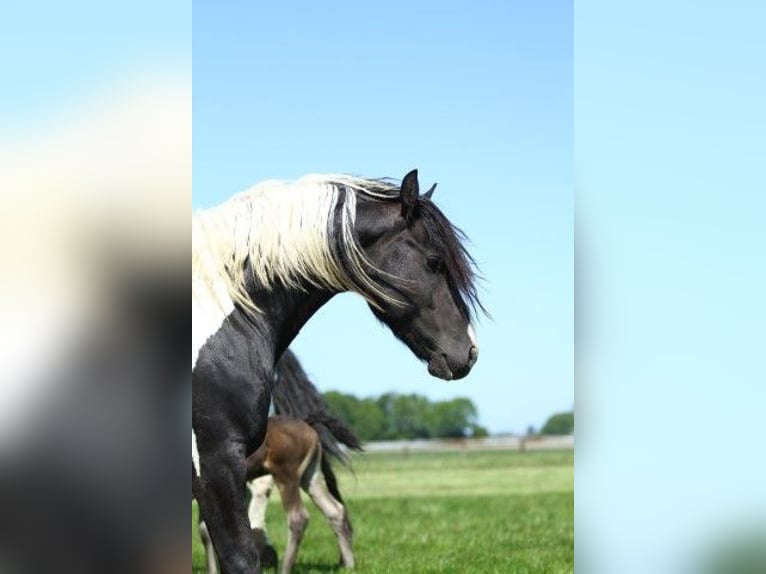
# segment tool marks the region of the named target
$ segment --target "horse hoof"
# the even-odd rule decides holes
[[[278,561],[276,550],[270,545],[266,545],[260,553],[260,560],[262,569],[272,568],[276,569]]]

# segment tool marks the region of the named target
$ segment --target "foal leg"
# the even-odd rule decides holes
[[[320,472],[315,468],[313,474],[308,480],[308,486],[307,491],[312,500],[328,521],[337,538],[342,564],[348,568],[354,568],[355,564],[352,546],[352,531],[346,508],[342,503],[333,497],[327,488]]]
[[[269,498],[274,485],[274,479],[272,475],[264,475],[253,480],[249,483],[249,487],[251,494],[251,499],[249,509],[249,519],[263,568],[267,568],[272,567],[277,568],[277,557],[276,552],[267,534],[265,520],[268,503]]]
[[[299,486],[297,480],[291,480],[288,482],[278,482],[284,510],[286,511],[288,526],[288,539],[281,570],[282,574],[289,574],[291,571],[296,561],[299,547],[309,520],[309,514],[302,501]]]
[[[248,485],[251,495],[251,500],[248,512],[250,524],[253,529],[257,528],[265,530],[265,518],[269,498],[274,485],[274,480],[272,475],[264,475],[253,480]]]

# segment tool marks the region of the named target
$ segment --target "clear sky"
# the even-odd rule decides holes
[[[264,3],[199,1],[193,4],[193,208],[205,208],[265,178],[294,178],[309,172],[347,172],[361,175],[402,177],[410,168],[419,167],[422,185],[440,182],[434,199],[472,241],[472,250],[485,277],[483,299],[493,318],[477,324],[482,356],[470,377],[450,384],[430,377],[422,364],[384,328],[380,326],[357,295],[339,295],[310,321],[293,344],[309,373],[323,390],[335,389],[365,397],[389,391],[421,393],[436,401],[466,395],[478,406],[481,422],[494,432],[525,431],[529,424],[539,427],[550,414],[573,407],[573,18],[571,1],[505,2]]]

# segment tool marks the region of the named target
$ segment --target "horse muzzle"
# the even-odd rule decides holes
[[[475,345],[470,347],[467,358],[462,358],[458,360],[448,358],[447,353],[439,352],[433,354],[428,364],[428,372],[433,376],[447,381],[462,379],[468,375],[478,359],[478,349]]]

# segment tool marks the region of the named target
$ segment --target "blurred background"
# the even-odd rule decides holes
[[[589,572],[763,572],[765,497],[762,416],[764,398],[763,154],[764,150],[763,8],[752,3],[539,3],[335,5],[322,7],[296,2],[281,6],[171,2],[27,2],[3,6],[0,21],[0,343],[4,362],[0,375],[0,570],[12,572],[189,572],[188,506],[177,487],[188,447],[189,398],[180,345],[188,336],[187,210],[208,207],[266,177],[292,178],[313,170],[399,177],[418,166],[423,184],[439,181],[436,200],[468,234],[485,278],[483,297],[493,317],[478,322],[482,356],[471,378],[456,384],[437,383],[351,296],[337,298],[309,324],[294,345],[319,388],[337,393],[335,402],[386,403],[395,392],[403,408],[464,409],[464,434],[513,435],[513,448],[468,453],[458,439],[447,452],[416,453],[417,444],[357,460],[358,477],[341,477],[359,527],[362,556],[419,571],[454,571],[465,546],[476,547],[472,570],[572,571],[572,522],[577,524],[577,569]],[[571,450],[536,450],[520,439],[574,409],[573,372],[578,396],[575,518]],[[335,560],[331,542],[306,541],[304,558],[321,568]],[[335,362],[320,334],[330,332],[348,353]],[[367,381],[356,378],[361,356],[382,366]],[[280,537],[282,518],[270,512],[270,528]]]
[[[766,518],[765,465],[761,410],[766,398],[764,358],[766,318],[763,215],[766,211],[763,163],[766,121],[764,77],[756,72],[766,52],[760,29],[766,17],[763,5],[747,2],[664,3],[655,1],[615,5],[577,1],[575,15],[575,154],[577,281],[577,368],[576,567],[585,572],[684,572],[708,569],[718,572],[765,572],[763,523]]]
[[[182,2],[33,2],[4,5],[0,12],[0,66],[3,72],[0,108],[0,340],[3,362],[0,383],[0,572],[189,572],[187,489],[180,490],[182,468],[186,482],[190,401],[188,377],[180,343],[188,340],[189,211],[191,199],[191,6]]]

